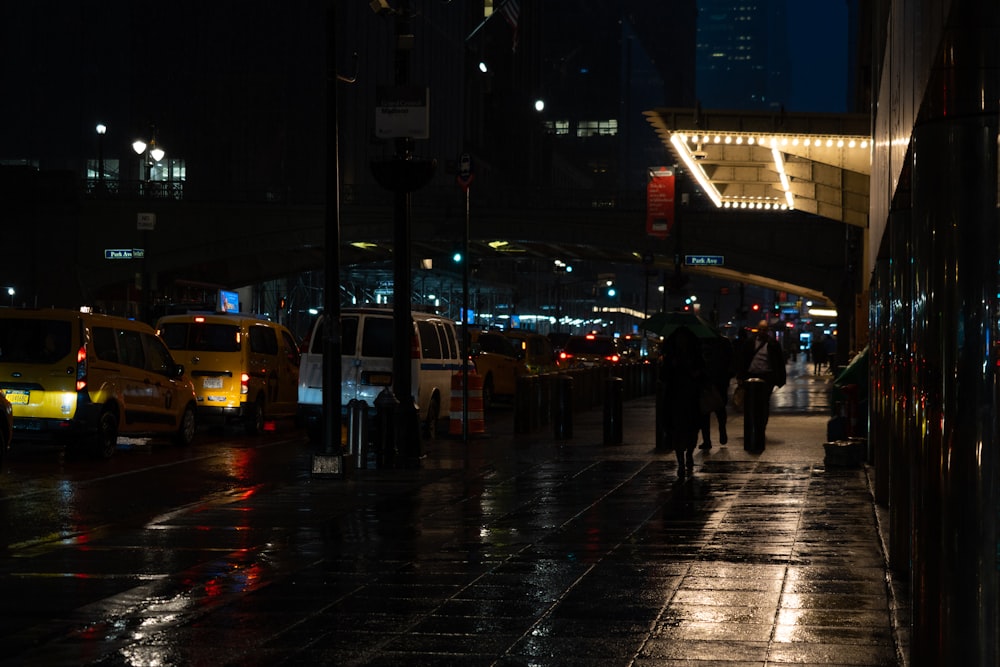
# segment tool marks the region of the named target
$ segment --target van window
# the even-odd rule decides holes
[[[278,351],[278,344],[275,330],[266,326],[256,325],[249,328],[249,336],[250,350],[255,353],[271,355],[277,355]]]
[[[357,335],[358,324],[359,318],[355,316],[341,318],[341,323],[342,355],[352,356],[356,355]],[[318,353],[322,353],[322,347],[313,350]],[[316,333],[322,333],[318,328]]]
[[[108,327],[94,327],[91,332],[93,346],[97,359],[113,363],[119,363],[119,358],[116,340],[116,335],[113,329]]]
[[[438,359],[442,357],[441,350],[441,346],[437,331],[438,327],[432,322],[422,320],[417,322],[417,326],[420,337],[421,349],[421,358]]]
[[[284,347],[283,353],[293,365],[298,366],[300,362],[299,348],[294,339],[287,331],[281,330],[281,336],[283,341]]]
[[[510,340],[499,334],[488,334],[480,334],[473,352],[479,352],[499,354],[512,357],[516,356],[514,345]]]
[[[207,351],[216,352],[238,352],[240,348],[238,326],[227,324],[173,322],[162,325],[161,336],[168,347],[173,350]]]
[[[393,319],[384,317],[366,317],[363,330],[361,356],[366,357],[393,357]]]
[[[65,320],[5,319],[0,320],[0,362],[50,364],[58,361],[70,354],[71,336],[71,323]]]
[[[456,335],[453,327],[445,325],[443,328],[445,334],[445,338],[447,342],[447,347],[450,352],[447,356],[448,358],[455,359],[459,358],[459,347]]]
[[[121,357],[121,363],[132,367],[146,369],[145,354],[140,334],[138,331],[124,330],[118,330],[119,349]]]
[[[145,345],[147,362],[146,369],[159,374],[166,375],[172,374],[175,364],[168,350],[161,341],[151,334],[143,333],[142,340]]]

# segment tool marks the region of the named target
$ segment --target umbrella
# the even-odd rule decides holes
[[[678,311],[674,312],[664,312],[660,311],[650,316],[641,323],[641,327],[648,331],[667,337],[679,327],[684,326],[691,330],[699,338],[715,338],[721,336],[708,322],[695,313]]]

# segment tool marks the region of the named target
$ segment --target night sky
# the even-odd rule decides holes
[[[838,113],[846,112],[847,28],[847,9],[845,0],[789,0],[787,6],[789,46],[792,57],[793,91],[786,107],[788,111]]]

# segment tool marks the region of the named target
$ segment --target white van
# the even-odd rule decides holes
[[[351,399],[364,400],[371,409],[379,393],[392,382],[394,323],[392,309],[344,309],[341,314],[342,362],[341,406],[343,412]],[[439,419],[449,414],[452,375],[461,369],[459,343],[454,324],[451,320],[432,314],[413,312],[413,340],[410,345],[412,361],[412,395],[416,401],[426,436],[436,436]],[[322,428],[323,376],[322,372],[323,320],[321,315],[312,328],[302,354],[299,377],[298,412],[300,420],[314,439],[318,438]],[[399,388],[392,387],[393,392],[399,400]]]

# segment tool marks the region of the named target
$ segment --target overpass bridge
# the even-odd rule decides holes
[[[540,283],[558,283],[550,267],[555,258],[579,267],[572,280],[584,284],[607,272],[644,293],[677,270],[677,260],[690,253],[723,256],[723,266],[682,267],[691,280],[752,285],[853,309],[857,246],[867,223],[867,175],[870,170],[870,149],[837,146],[840,141],[867,141],[867,116],[724,113],[705,114],[697,110],[660,109],[645,113],[680,169],[679,192],[690,193],[689,204],[677,206],[677,224],[668,240],[647,235],[645,192],[509,191],[484,181],[470,189],[470,253],[477,268],[471,281],[475,290],[519,290],[521,299],[530,299]],[[20,228],[14,246],[24,249],[7,259],[33,285],[38,304],[59,303],[70,284],[80,292],[76,300],[115,299],[127,293],[139,273],[149,276],[157,293],[178,282],[239,287],[324,268],[327,219],[324,203],[293,204],[258,201],[218,202],[183,199],[130,197],[120,191],[117,197],[47,197],[28,206],[33,223]],[[394,214],[391,194],[377,187],[343,187],[340,221],[342,285],[360,293],[392,280]],[[412,194],[412,256],[415,284],[423,279],[460,289],[460,272],[451,264],[450,255],[461,243],[465,224],[465,194],[457,187],[424,189]],[[62,262],[75,270],[53,271],[48,238],[74,238],[75,243]],[[106,249],[141,248],[145,256],[139,262],[106,259]],[[151,232],[136,229],[140,213],[153,213],[157,225]],[[791,202],[790,209],[754,207],[754,201]],[[433,259],[433,269],[422,273],[416,269],[422,259]]]

